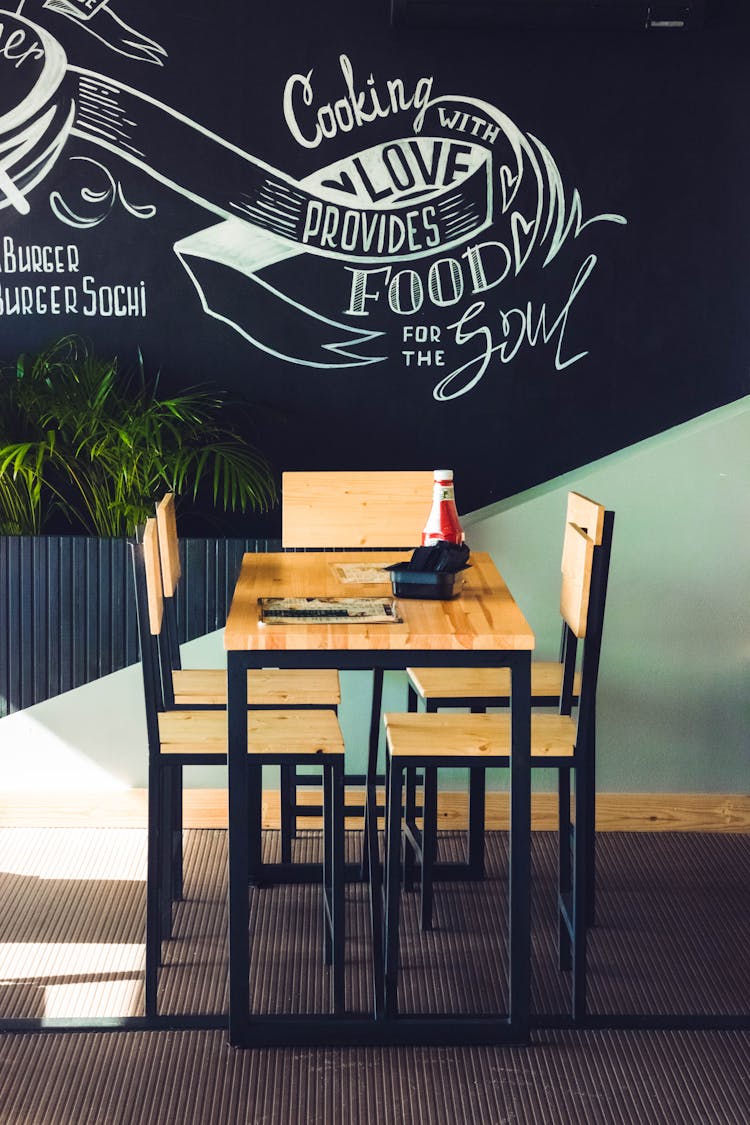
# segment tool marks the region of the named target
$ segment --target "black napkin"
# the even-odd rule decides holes
[[[441,572],[456,573],[468,567],[469,563],[470,551],[466,544],[459,545],[448,542],[439,542],[430,546],[419,547],[415,549],[408,563],[394,564],[385,569],[392,570],[405,570],[423,572]]]

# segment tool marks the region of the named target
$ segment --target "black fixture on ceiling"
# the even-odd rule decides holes
[[[576,0],[391,0],[391,23],[395,27],[473,28],[490,27],[518,29],[648,30],[691,30],[703,27],[705,19],[705,0]]]

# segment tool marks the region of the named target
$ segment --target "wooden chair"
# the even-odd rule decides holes
[[[415,712],[422,706],[428,713],[450,708],[469,708],[472,713],[484,713],[489,708],[506,708],[510,702],[510,674],[508,669],[490,669],[410,668],[406,670],[409,678],[408,709]],[[533,661],[531,682],[532,707],[558,707],[561,694],[567,632],[563,623],[559,662]],[[468,867],[476,878],[481,877],[483,870],[484,809],[485,805],[484,770],[478,770],[479,776],[471,779],[468,852]],[[571,490],[568,494],[565,526],[573,524],[585,531],[597,549],[602,543],[605,507]],[[592,853],[595,818],[595,793],[594,753],[588,778],[591,791],[588,795]],[[412,772],[407,779],[409,794],[408,809],[414,806],[416,780]],[[589,922],[594,922],[594,877],[589,882]],[[580,672],[575,672],[572,704],[577,705],[580,689]],[[409,884],[411,872],[407,869],[404,880]]]
[[[164,628],[166,636],[165,652],[168,656],[163,670],[165,696],[168,706],[179,708],[226,708],[226,669],[182,669],[177,631],[176,592],[181,573],[178,535],[173,494],[167,494],[155,505],[164,596]],[[323,709],[337,709],[340,703],[340,685],[338,672],[334,669],[285,669],[272,668],[248,671],[248,699],[252,707]],[[291,861],[291,835],[282,805],[281,862]]]
[[[282,477],[282,544],[285,549],[408,549],[419,546],[422,530],[430,510],[434,478],[432,469],[411,471],[359,471],[283,472]],[[283,770],[281,780],[282,846],[288,846],[285,836],[294,834],[298,815],[319,815],[320,807],[298,804],[297,787],[311,781],[310,777]],[[371,740],[377,739],[382,695],[382,671],[377,671],[374,678]],[[346,774],[346,785],[366,785],[365,775]],[[362,806],[347,805],[347,816],[363,816]]]
[[[164,606],[156,518],[146,522],[141,542],[132,542],[133,565],[149,747],[149,771],[146,960],[146,1013],[153,1016],[157,1011],[157,989],[162,943],[171,933],[175,881],[176,840],[179,836],[179,858],[182,854],[181,824],[176,822],[175,809],[181,807],[182,769],[189,765],[224,764],[227,760],[227,718],[222,709],[177,707],[166,698],[163,670],[170,660],[164,622]],[[335,711],[268,708],[257,710],[251,706],[248,712],[248,775],[258,776],[263,765],[287,765],[313,760],[322,765],[326,779],[324,790],[324,961],[332,966],[332,997],[334,1012],[343,1011],[344,881],[343,792],[344,744]]]
[[[559,872],[558,907],[561,969],[572,968],[572,1010],[575,1021],[586,1015],[586,892],[591,866],[587,772],[591,768],[595,725],[595,704],[614,514],[604,512],[600,547],[573,522],[566,526],[562,565],[561,610],[564,626],[564,656],[558,714],[533,713],[531,723],[531,767],[556,767],[559,774]],[[421,865],[422,893],[421,928],[430,928],[432,916],[432,870],[435,860],[437,832],[437,769],[460,766],[483,770],[510,764],[510,714],[409,713],[385,715],[387,743],[387,783],[385,965],[385,1013],[397,1013],[398,930],[403,806],[403,785],[405,770],[424,770],[423,821],[420,831],[414,822],[405,826],[404,841]],[[573,682],[577,645],[583,640],[579,706],[573,718]],[[570,818],[570,773],[575,772],[575,820]]]

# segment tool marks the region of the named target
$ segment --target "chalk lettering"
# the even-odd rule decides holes
[[[418,344],[433,343],[440,339],[441,330],[439,326],[435,325],[423,325],[404,325],[402,331],[403,343],[412,340]]]
[[[381,118],[411,109],[419,110],[429,102],[433,78],[424,77],[417,81],[412,92],[407,94],[403,79],[390,79],[385,82],[385,90],[378,90],[372,73],[366,80],[364,89],[357,89],[352,65],[347,55],[341,55],[339,61],[346,91],[345,97],[320,105],[317,110],[305,113],[305,108],[314,106],[314,94],[311,70],[305,74],[295,73],[286,82],[283,98],[283,111],[285,120],[292,136],[303,147],[316,148],[326,139],[332,139],[339,131],[348,132]]]
[[[412,253],[439,245],[440,235],[435,222],[435,207],[428,205],[406,212],[403,217],[385,212],[374,214],[342,208],[335,204],[326,204],[314,199],[308,202],[302,237],[302,243],[325,250],[352,252],[366,254],[375,251],[379,254]]]
[[[146,296],[145,283],[142,281],[136,285],[97,285],[94,277],[88,275],[83,277],[82,286],[85,301],[81,310],[85,316],[116,317],[123,317],[127,316],[142,317],[146,315]]]
[[[4,23],[0,22],[0,57],[15,64],[16,69],[23,65],[28,59],[43,60],[45,56],[44,48],[38,39],[32,37],[25,28],[17,28],[9,31]]]
[[[57,245],[25,244],[17,244],[12,237],[5,235],[2,240],[2,248],[0,252],[0,273],[10,274],[17,273],[73,273],[79,270],[79,252],[77,247],[71,244],[64,246]]]
[[[586,350],[568,356],[564,354],[565,336],[570,312],[576,299],[595,267],[597,259],[595,255],[589,255],[578,270],[570,292],[560,311],[550,323],[550,315],[546,301],[536,311],[528,301],[525,307],[517,307],[507,310],[498,309],[495,315],[487,314],[486,301],[475,302],[466,309],[460,319],[447,327],[454,332],[454,341],[458,346],[473,345],[474,355],[443,378],[434,388],[433,397],[439,401],[448,401],[459,397],[474,388],[485,374],[494,355],[506,366],[516,357],[523,346],[534,348],[540,344],[555,343],[554,365],[557,371],[563,371],[589,354]]]
[[[399,140],[385,146],[378,146],[337,165],[337,179],[329,178],[323,181],[324,185],[351,196],[366,197],[373,204],[381,204],[386,200],[399,198],[406,193],[417,193],[426,188],[440,188],[449,186],[461,177],[475,170],[485,158],[483,151],[476,146],[433,138],[421,138],[409,141]]]
[[[373,286],[379,282],[386,291],[391,311],[404,315],[410,315],[421,310],[426,296],[435,307],[448,307],[457,304],[467,290],[476,295],[492,288],[505,278],[510,268],[511,254],[501,242],[489,241],[472,245],[458,258],[439,258],[429,266],[424,284],[417,269],[404,269],[392,275],[391,267],[372,269],[360,267],[347,267],[352,275],[349,304],[345,313],[358,316],[368,315],[367,301],[378,300],[378,295],[367,284],[371,278]],[[466,279],[462,260],[466,261],[468,269]]]

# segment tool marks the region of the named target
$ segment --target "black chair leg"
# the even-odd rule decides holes
[[[405,808],[404,821],[411,831],[416,833],[416,813],[417,771],[413,766],[405,770]],[[404,832],[403,839],[403,870],[402,881],[404,891],[409,892],[413,890],[416,882],[416,854],[408,832]]]
[[[388,772],[388,781],[386,799],[386,878],[384,940],[384,1009],[386,1017],[397,1016],[398,1003],[397,996],[399,953],[400,864],[403,769],[392,764]]]
[[[482,768],[471,768],[469,772],[469,817],[468,840],[468,862],[470,877],[480,880],[484,877],[485,861],[485,818],[486,796],[486,771]]]
[[[149,765],[147,855],[146,920],[145,977],[145,1011],[147,1016],[157,1015],[157,1000],[158,972],[161,961],[161,911],[160,907],[162,870],[162,791],[159,763],[151,761]]]
[[[432,930],[433,899],[433,880],[437,849],[437,769],[433,767],[425,767],[424,774],[423,797],[422,865],[420,916],[420,927],[422,931]]]
[[[588,753],[588,762],[585,770],[586,776],[585,785],[586,789],[587,847],[588,861],[586,907],[586,921],[588,926],[594,926],[596,919],[596,776],[595,765],[596,757],[595,736],[592,731]]]
[[[333,806],[332,779],[329,767],[323,767],[323,876],[324,900],[323,925],[324,935],[324,964],[328,966],[334,962],[333,907]]]
[[[405,823],[416,833],[418,770],[414,767],[410,767],[405,770],[405,812],[404,817]],[[402,883],[404,891],[409,892],[414,889],[416,878],[416,855],[408,834],[404,832],[403,849],[403,866]],[[407,690],[407,712],[412,713],[418,712],[418,696],[412,685],[408,683]]]
[[[287,863],[291,862],[292,839],[296,833],[297,772],[295,766],[281,765],[280,770],[280,829],[281,861]]]
[[[170,764],[162,767],[161,774],[160,797],[159,866],[159,913],[160,943],[171,938],[172,933],[173,847],[174,819],[174,790],[175,786],[174,767]]]
[[[569,903],[572,885],[571,866],[570,779],[569,771],[565,769],[558,769],[558,887],[559,903]],[[565,915],[561,904],[558,908],[558,957],[560,970],[565,971],[571,969],[572,959],[570,935]]]
[[[574,1023],[582,1023],[586,1016],[587,970],[587,919],[589,862],[588,847],[589,843],[588,822],[588,794],[586,786],[577,775],[575,779],[575,824],[573,838],[573,886],[572,907],[573,933],[572,1014]]]
[[[246,771],[247,799],[248,803],[248,821],[247,826],[249,850],[249,883],[257,885],[261,877],[262,853],[262,767],[255,765],[247,765]]]
[[[182,899],[184,886],[183,861],[183,766],[172,766],[174,772],[173,783],[171,876],[171,895],[173,900],[178,901]]]

